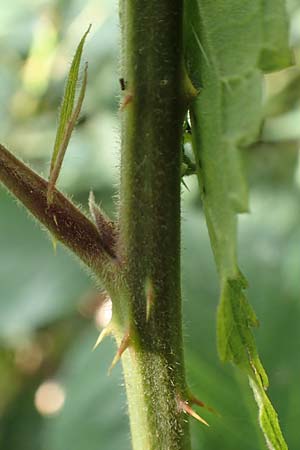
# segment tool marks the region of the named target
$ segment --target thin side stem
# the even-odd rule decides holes
[[[0,180],[7,188],[50,232],[53,236],[76,254],[85,264],[99,275],[104,280],[114,277],[114,262],[103,246],[100,233],[92,222],[73,204],[63,195],[55,189],[53,193],[53,201],[51,205],[47,205],[47,191],[48,185],[47,181],[42,178],[10,153],[4,146],[0,144]]]

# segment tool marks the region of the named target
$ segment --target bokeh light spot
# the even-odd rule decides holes
[[[62,409],[65,402],[66,395],[63,387],[58,382],[54,381],[45,381],[40,385],[35,394],[35,398],[34,400],[35,406],[39,413],[44,416],[51,416],[56,414]]]

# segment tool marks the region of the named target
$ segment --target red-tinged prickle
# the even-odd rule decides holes
[[[124,336],[113,360],[108,371],[109,376],[112,370],[121,358],[121,357],[130,344],[130,335],[128,331]]]

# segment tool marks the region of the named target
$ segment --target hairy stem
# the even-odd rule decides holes
[[[55,189],[52,205],[47,205],[47,193],[48,183],[28,167],[10,153],[5,147],[0,144],[0,180],[7,188],[50,232],[53,236],[76,254],[89,267],[105,280],[112,277],[115,271],[113,260],[105,250],[101,239],[101,235],[94,224],[77,208],[63,195]]]
[[[124,353],[123,363],[129,408],[133,446],[133,450],[188,450],[190,446],[187,416],[183,412],[181,406],[187,395],[184,368],[181,322],[180,259],[180,177],[182,126],[188,98],[185,88],[182,60],[182,0],[120,0],[120,10],[123,48],[122,53],[122,75],[125,88],[121,109],[122,119],[122,146],[119,226],[120,230],[119,250],[120,258],[124,265],[125,295],[122,314],[116,304],[114,314],[123,317],[120,321],[123,333],[129,330],[130,338],[129,351]],[[125,302],[127,311],[123,313]]]

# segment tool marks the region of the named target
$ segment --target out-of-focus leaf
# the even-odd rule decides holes
[[[295,184],[295,168],[297,167],[299,151],[297,141],[291,142],[281,142],[271,143],[261,142],[254,145],[249,148],[245,155],[249,177],[249,184],[253,186],[264,186],[269,188],[273,185],[275,189],[280,185],[284,191],[288,185],[293,189]]]
[[[1,250],[0,269],[0,338],[12,338],[17,339],[19,335],[29,334],[37,328],[50,323],[73,311],[81,295],[86,292],[90,284],[88,277],[81,269],[77,262],[60,245],[55,256],[50,240],[46,239],[45,233],[28,218],[25,211],[17,206],[1,189],[0,192],[1,217],[0,222],[0,246]]]
[[[112,372],[111,376],[108,376],[107,371],[115,351],[113,341],[106,340],[99,349],[93,352],[91,350],[95,342],[97,333],[89,331],[79,337],[68,354],[60,371],[59,379],[65,389],[66,395],[66,403],[60,414],[46,424],[43,449],[48,450],[64,450],[68,449],[77,450],[112,450],[119,449],[130,450],[130,442],[128,422],[126,411],[125,395],[121,393],[120,385],[121,381],[121,365],[116,366]]]
[[[300,98],[300,74],[298,73],[289,80],[289,81],[278,93],[274,95],[269,98],[265,107],[265,115],[268,117],[276,116],[290,111],[294,108],[296,104],[299,104]]]
[[[295,109],[278,116],[269,118],[265,121],[262,133],[262,139],[267,142],[277,142],[292,141],[299,140],[300,136],[299,126],[298,126],[300,118],[300,109]]]

